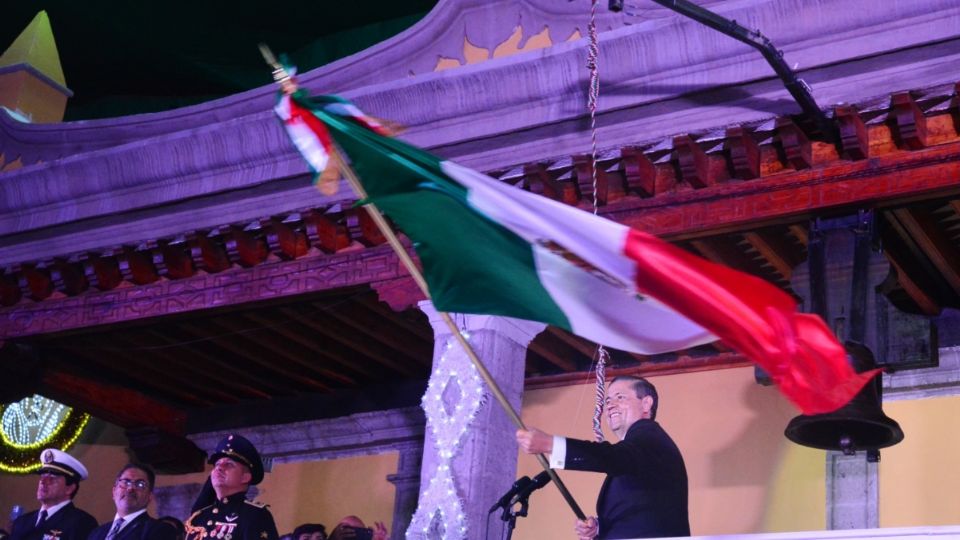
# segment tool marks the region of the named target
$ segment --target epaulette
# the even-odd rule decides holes
[[[191,523],[194,517],[195,517],[199,514],[207,509],[212,507],[214,505],[212,504],[201,508],[197,510],[189,516],[189,518],[183,523]]]
[[[268,506],[267,504],[259,501],[244,500],[245,503],[258,508],[264,508]]]

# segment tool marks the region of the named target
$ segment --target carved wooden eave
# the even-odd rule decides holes
[[[390,319],[381,301],[401,310],[421,298],[345,187],[330,197],[311,188],[305,166],[272,116],[273,88],[266,87],[214,102],[164,113],[54,125],[26,125],[0,120],[0,246],[0,339],[62,352],[39,363],[111,372],[109,381],[91,380],[90,388],[148,388],[160,407],[176,404],[160,427],[182,433],[185,410],[223,403],[338,391],[390,377],[419,377],[429,366],[429,328],[408,317]],[[601,39],[600,168],[597,194],[603,216],[661,235],[692,251],[789,287],[791,269],[806,256],[806,222],[812,217],[876,207],[888,226],[888,257],[899,275],[898,290],[912,310],[935,315],[943,306],[960,306],[960,256],[952,227],[960,207],[960,137],[956,67],[960,61],[960,6],[948,0],[897,3],[880,13],[870,0],[711,1],[718,13],[763,30],[799,69],[841,128],[837,145],[809,139],[789,115],[799,110],[759,55],[732,40],[677,17],[654,17],[626,27],[621,17],[603,14]],[[586,209],[592,197],[585,95],[587,81],[584,40],[565,41],[586,18],[590,2],[447,0],[412,30],[356,55],[302,76],[313,92],[341,92],[368,112],[409,126],[404,138],[509,183]],[[593,344],[551,328],[531,344],[528,374],[572,373],[589,365]],[[517,40],[516,49],[549,28],[553,46],[435,72],[442,59],[467,62],[467,46],[491,49]],[[704,355],[681,350],[670,367],[649,363],[658,371],[743,363],[719,345]],[[82,384],[61,384],[67,370],[38,374],[41,386],[83,404]],[[226,375],[219,395],[201,392],[192,370],[211,361]],[[116,343],[111,352],[140,367],[120,373],[96,351],[101,342]],[[162,347],[207,339],[182,355],[161,354]],[[278,355],[287,367],[266,366],[255,350]],[[253,329],[275,329],[264,344],[245,337]],[[162,424],[154,418],[114,418],[121,425]],[[367,330],[386,319],[392,327],[375,340]],[[392,359],[385,349],[410,349],[406,364]],[[381,367],[381,374],[365,372],[352,356]],[[154,348],[141,354],[124,350],[139,341]],[[330,317],[329,324],[306,321],[305,313]],[[178,375],[156,367],[156,362],[176,363]],[[216,363],[218,351],[235,359],[236,365]],[[159,321],[155,329],[137,322]]]

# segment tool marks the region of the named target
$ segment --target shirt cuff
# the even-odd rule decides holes
[[[553,436],[553,448],[550,454],[550,467],[556,469],[564,469],[566,454],[566,438],[561,436]]]

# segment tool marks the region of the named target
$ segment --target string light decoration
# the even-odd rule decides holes
[[[90,418],[88,414],[76,411],[69,407],[39,395],[35,395],[12,404],[0,405],[0,466],[0,471],[22,474],[30,473],[40,468],[40,454],[43,449],[51,447],[66,450],[76,442]]]
[[[418,506],[406,534],[407,539],[440,538],[447,540],[458,540],[466,537],[468,525],[464,512],[462,499],[458,493],[451,470],[452,459],[459,451],[467,431],[486,400],[481,378],[465,353],[451,336],[432,372],[422,402],[438,457],[437,466],[425,488],[421,490]],[[463,332],[464,337],[469,340],[469,333]]]

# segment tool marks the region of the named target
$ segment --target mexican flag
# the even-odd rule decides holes
[[[292,96],[282,96],[276,109],[298,149],[317,144],[329,150],[333,140],[358,175],[369,197],[357,204],[374,203],[411,239],[420,260],[433,304],[440,311],[498,315],[545,322],[604,345],[630,352],[656,354],[700,345],[719,339],[763,368],[786,396],[807,415],[832,411],[847,403],[877,371],[858,374],[848,364],[844,350],[819,316],[796,313],[796,304],[788,294],[759,278],[701,259],[651,235],[506,184],[397,140],[377,133],[367,122],[330,105],[343,102],[328,97],[310,98],[301,90]]]

